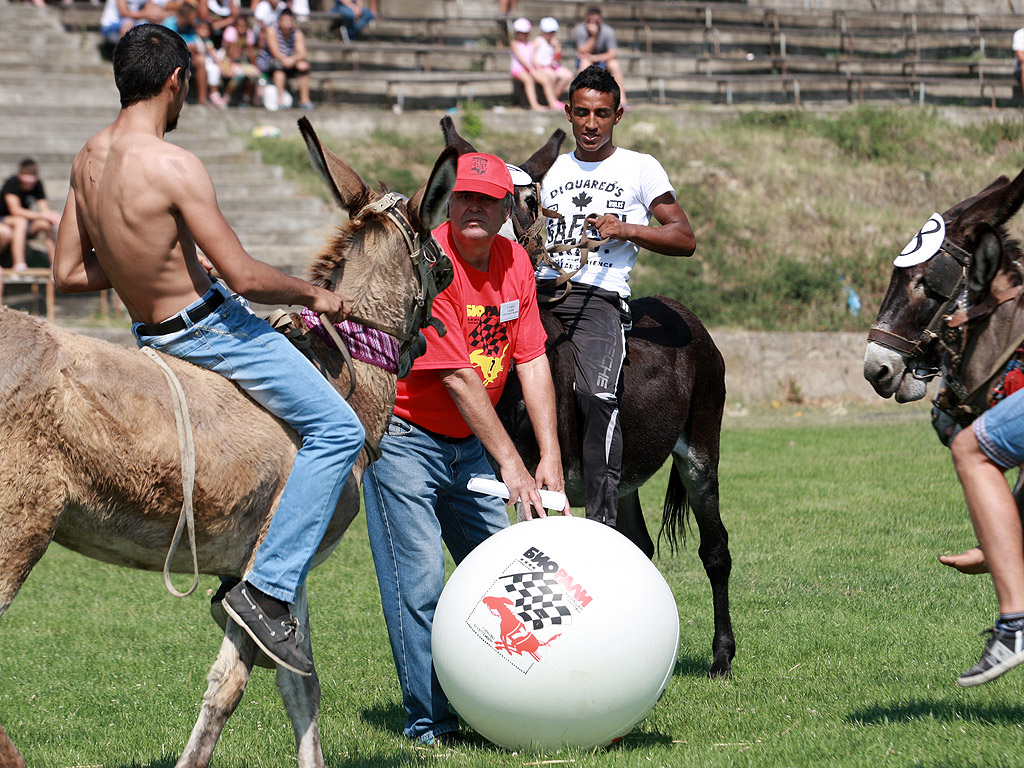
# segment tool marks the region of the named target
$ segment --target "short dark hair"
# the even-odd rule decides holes
[[[615,110],[619,108],[621,96],[620,88],[612,75],[605,68],[592,64],[580,72],[570,84],[568,96],[570,104],[574,92],[581,89],[586,89],[612,94]]]
[[[591,6],[585,11],[584,18],[588,17],[592,15],[597,15],[603,19],[603,14],[599,7],[595,6]]]
[[[19,174],[26,173],[32,173],[38,176],[38,163],[32,158],[25,158],[20,161],[18,168]]]
[[[177,33],[161,25],[148,23],[133,27],[123,36],[116,46],[113,57],[114,78],[120,95],[121,108],[125,108],[135,103],[152,98],[159,94],[167,79],[177,68],[181,68],[182,77],[186,77],[191,65],[191,55],[183,38]]]

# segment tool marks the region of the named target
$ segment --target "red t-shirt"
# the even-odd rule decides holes
[[[499,235],[492,244],[487,273],[475,269],[458,256],[451,238],[450,225],[447,221],[432,233],[452,262],[454,271],[453,283],[434,299],[432,314],[444,324],[447,334],[441,338],[432,327],[423,331],[427,341],[427,352],[416,360],[409,375],[398,382],[394,413],[432,432],[455,438],[467,437],[472,433],[442,382],[439,370],[473,367],[481,378],[492,404],[496,404],[500,398],[511,364],[529,362],[545,352],[546,334],[540,319],[536,301],[536,283],[530,259],[522,247]]]

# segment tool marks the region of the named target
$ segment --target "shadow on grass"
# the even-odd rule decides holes
[[[702,657],[680,656],[677,659],[673,677],[708,677],[710,669],[710,659]]]
[[[372,707],[361,711],[361,717],[365,722],[384,734],[402,737],[405,720],[405,710],[399,705]],[[673,742],[673,736],[658,732],[641,732],[633,731],[607,749],[617,751],[621,750],[648,749],[655,745],[667,745]],[[476,750],[488,750],[498,752],[508,752],[505,748],[494,744],[465,725],[463,732],[466,738],[466,747],[451,748],[455,750],[470,748]],[[350,766],[362,766],[360,762],[333,762],[325,757],[327,765]],[[153,768],[166,768],[154,764]],[[701,673],[706,675],[706,669]]]
[[[388,768],[401,765],[406,766],[410,763],[408,755],[396,754],[392,757],[382,758],[378,753],[361,758],[350,758],[324,754],[324,764],[330,768]],[[177,757],[162,757],[148,762],[140,762],[134,761],[122,764],[111,764],[109,768],[173,768],[177,761]],[[212,763],[216,764],[217,760],[215,751]]]
[[[973,705],[947,702],[913,699],[905,703],[870,707],[854,711],[847,716],[847,720],[854,723],[875,724],[889,722],[907,722],[932,718],[947,721],[964,721],[1018,726],[1024,718],[1024,706]]]

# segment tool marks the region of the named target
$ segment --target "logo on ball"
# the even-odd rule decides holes
[[[592,600],[592,596],[569,573],[536,547],[529,547],[523,554],[508,564],[467,619],[467,624],[480,639],[492,647],[521,672],[526,673],[542,658],[542,649],[549,647]]]

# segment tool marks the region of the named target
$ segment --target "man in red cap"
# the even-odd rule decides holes
[[[368,467],[363,482],[367,527],[381,593],[382,605],[407,714],[404,732],[409,737],[428,744],[459,742],[458,724],[434,674],[430,642],[434,610],[444,584],[445,562],[442,539],[457,564],[478,544],[509,524],[506,506],[496,498],[470,492],[466,486],[471,477],[495,478],[486,454],[493,456],[512,498],[523,501],[528,516],[544,516],[538,489],[564,490],[557,437],[554,392],[545,351],[546,336],[537,310],[535,277],[529,257],[519,245],[497,234],[510,214],[514,187],[506,163],[491,154],[471,153],[460,156],[447,222],[432,232],[455,268],[453,281],[434,301],[432,313],[447,328],[444,337],[426,328],[427,349],[406,378],[399,380],[393,416],[381,444],[382,458]],[[516,367],[541,454],[535,477],[530,475],[494,410],[513,362]]]

